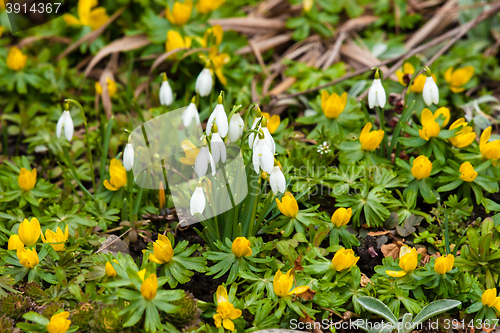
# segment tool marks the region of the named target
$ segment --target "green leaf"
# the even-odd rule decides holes
[[[384,318],[390,322],[396,327],[398,322],[397,318],[395,316],[387,306],[381,301],[372,297],[366,296],[362,296],[357,298],[357,302],[365,309]]]
[[[445,312],[450,310],[460,305],[461,303],[460,301],[448,299],[440,300],[435,301],[424,307],[414,319],[414,323],[422,323],[428,319]]]

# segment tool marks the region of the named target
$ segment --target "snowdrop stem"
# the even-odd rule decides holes
[[[77,106],[80,110],[82,115],[85,128],[86,136],[86,150],[87,156],[89,160],[91,177],[92,178],[92,182],[94,193],[97,191],[93,161],[91,150],[90,140],[88,126],[87,121],[83,107],[78,101],[71,99],[65,99],[66,106],[66,110],[70,111],[69,110],[69,107],[70,103],[71,103]]]
[[[253,109],[251,108],[257,108],[259,107],[258,103],[253,103],[249,105],[245,114],[245,117],[244,122],[246,126],[248,119],[248,118],[251,112],[249,112]]]
[[[384,113],[382,108],[380,107],[376,107],[377,117],[378,115],[379,121],[379,126],[386,134],[385,122]],[[384,156],[386,152],[387,140],[387,135],[384,135],[383,141],[381,145],[381,155]]]
[[[254,129],[252,130],[253,129],[246,131],[244,135],[243,136],[240,146],[240,152],[243,148],[244,143],[249,136],[249,135],[253,133],[257,136],[255,136],[255,139],[260,132],[259,131],[259,130]],[[259,121],[256,126],[257,129],[260,124],[260,121]]]
[[[127,171],[127,184],[129,196],[128,205],[129,206],[128,208],[129,220],[132,226],[133,224],[134,226],[133,219],[133,172],[134,171],[131,170]]]
[[[410,88],[413,83],[413,82],[419,74],[420,75],[424,70],[425,72],[425,69],[421,69],[419,70],[414,72],[414,73],[410,79],[410,81],[407,87],[406,95],[408,95],[409,94],[411,90]],[[406,99],[407,101],[406,97],[404,100],[405,106],[406,104]]]
[[[222,163],[221,161],[221,169],[224,180],[226,186],[228,191],[228,195],[230,199],[233,209],[234,209],[236,205],[235,204],[231,189],[227,178],[226,171],[224,165],[226,163]],[[233,215],[236,216],[236,214]]]
[[[243,106],[241,105],[234,105],[232,110],[231,111],[228,116],[228,123],[232,122],[231,121],[232,116]]]

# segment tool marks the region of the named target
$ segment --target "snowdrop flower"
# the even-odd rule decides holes
[[[212,128],[212,130],[211,149],[214,163],[217,164],[220,159],[224,164],[226,160],[226,148],[224,143],[221,137],[218,132],[218,129],[216,124],[214,124]]]
[[[261,125],[259,128],[260,131],[261,129],[264,135],[264,139],[266,143],[274,156],[276,149],[274,140],[267,127],[267,119],[264,117],[262,117]],[[252,149],[254,149],[258,141],[259,140],[255,140]]]
[[[134,149],[132,143],[127,143],[124,150],[123,155],[123,165],[127,171],[130,171],[132,168],[134,164]],[[129,140],[130,142],[130,137]]]
[[[431,75],[432,75],[431,71],[426,66],[426,75],[427,75],[422,94],[423,96],[424,102],[429,106],[433,103],[437,105],[439,101],[439,92],[438,88]]]
[[[241,116],[237,113],[235,113],[231,118],[230,122],[229,123],[228,138],[230,142],[234,142],[240,138],[243,132],[244,122]]]
[[[201,183],[199,183],[194,192],[190,201],[190,212],[193,216],[197,213],[202,214],[205,208],[206,202],[202,187],[201,188]]]
[[[255,145],[253,149],[253,155],[252,160],[255,172],[259,175],[261,169],[271,175],[273,171],[274,161],[274,156],[264,138],[264,133],[261,131]]]
[[[162,73],[163,79],[160,89],[159,97],[161,105],[163,105],[168,106],[172,104],[173,100],[173,93],[165,73]]]
[[[380,108],[384,108],[386,101],[386,94],[381,82],[380,77],[379,71],[377,68],[375,75],[375,79],[374,79],[371,87],[370,88],[368,96],[368,100],[370,109],[375,108],[373,107],[379,106]]]
[[[196,93],[200,95],[202,97],[208,96],[212,90],[213,82],[212,72],[208,68],[204,68],[200,73],[197,78],[195,85],[195,89]]]
[[[183,112],[182,116],[181,116],[184,126],[186,127],[190,126],[194,119],[196,125],[200,124],[200,120],[198,111],[195,104],[195,97],[193,97],[190,104],[188,106]]]
[[[285,193],[286,187],[286,181],[282,171],[281,170],[278,160],[274,160],[274,165],[270,178],[269,178],[272,191],[277,194],[277,193],[282,192],[280,193]]]
[[[211,134],[212,127],[214,123],[214,121],[217,126],[218,132],[221,138],[225,138],[228,133],[228,120],[224,108],[222,104],[222,95],[223,94],[219,95],[217,104],[214,110],[210,116],[207,123],[206,132],[207,136]]]
[[[210,163],[212,171],[212,176],[214,176],[216,171],[215,164],[212,156],[207,145],[206,138],[204,138],[203,141],[203,145],[200,150],[199,154],[197,156],[195,161],[194,168],[195,172],[200,178],[206,175],[207,170]]]
[[[256,129],[257,124],[263,119],[261,111],[259,107],[257,105],[256,112],[256,117],[251,127],[252,130]],[[254,146],[257,141],[256,139],[254,142],[255,136],[255,134],[254,133],[250,133],[248,137],[248,143],[250,148],[253,149]]]
[[[64,132],[65,136],[68,141],[71,141],[74,131],[74,125],[69,111],[63,111],[63,112],[57,123],[56,130],[56,134],[58,138],[61,136],[61,132],[63,127],[64,127]]]

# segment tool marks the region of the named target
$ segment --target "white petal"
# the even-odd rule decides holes
[[[264,140],[259,140],[263,143],[259,144],[263,147],[260,148],[259,161],[260,167],[269,174],[271,174],[274,166],[274,157],[271,151],[267,145],[268,144],[265,144]]]
[[[260,167],[259,163],[260,145],[258,144],[256,144],[253,150],[252,161],[254,169],[257,174],[259,174]],[[260,142],[260,140],[257,141]]]
[[[64,111],[63,113],[60,117],[57,123],[56,128],[56,135],[59,139],[60,137],[64,121]]]
[[[159,97],[160,97],[160,101],[161,105],[163,105],[168,106],[172,104],[173,100],[173,95],[172,90],[168,81],[163,81],[161,85]]]
[[[371,87],[370,86],[368,97],[369,108],[371,109],[375,106],[376,100],[376,92],[375,79]]]
[[[267,127],[262,128],[262,129],[264,133],[264,139],[267,145],[270,149],[273,155],[275,154],[275,149],[276,151],[274,140]]]
[[[194,166],[195,172],[200,178],[204,176],[205,176],[206,173],[208,168],[208,163],[210,162],[214,163],[213,162],[212,158],[208,149],[208,147],[204,146],[206,147],[201,147],[200,151],[197,156],[195,161],[195,165]]]
[[[275,166],[270,176],[270,186],[274,193],[280,193],[278,192],[284,193],[286,189],[286,180],[281,170],[278,166]]]
[[[204,195],[203,190],[201,187],[197,187],[194,192],[192,197],[190,201],[190,212],[194,217],[195,213],[197,213],[202,214],[205,208],[206,200]]]
[[[206,129],[206,133],[208,137],[211,133],[211,131],[215,117],[216,117],[215,110],[212,112],[207,122]]]
[[[129,143],[127,143],[124,150],[123,157],[123,165],[127,171],[130,171],[132,169],[134,162],[134,152],[133,145]]]
[[[431,88],[429,80],[429,77],[427,77],[423,89],[422,94],[424,101],[428,106],[432,104],[432,99]],[[432,81],[432,78],[431,79]]]
[[[438,87],[434,81],[432,79],[432,91],[431,89],[433,103],[435,103],[437,105],[439,102],[439,91]]]
[[[376,80],[378,81],[377,86],[377,99],[376,104],[382,108],[384,108],[384,107],[386,103],[386,94],[382,84],[380,80]]]
[[[208,96],[212,90],[213,81],[212,74],[210,70],[206,68],[204,68],[200,73],[197,78],[196,82],[195,87],[196,92],[202,97]]]
[[[184,126],[186,127],[190,126],[194,118],[196,124],[200,124],[199,114],[195,104],[194,103],[190,103],[186,109],[184,111],[182,115],[182,118]]]
[[[232,116],[229,124],[228,137],[228,138],[230,142],[234,142],[240,138],[242,134],[243,130],[244,122],[240,115],[237,113]]]
[[[219,133],[213,133],[212,137],[211,146],[212,154],[215,165],[220,159],[223,162],[227,161],[226,160],[226,148],[223,142]]]
[[[216,119],[216,123],[218,128],[218,132],[222,138],[226,137],[228,132],[228,119],[223,106],[222,104],[217,104],[217,105],[214,111]]]
[[[63,113],[59,119],[56,128],[56,134],[58,138],[61,136],[62,129],[64,126],[64,132],[65,136],[68,141],[71,141],[74,131],[74,125],[69,111],[63,111]]]
[[[255,145],[255,141],[257,141],[256,139],[254,142],[255,135],[254,133],[250,133],[248,137],[248,145],[252,150]],[[258,122],[262,117],[257,117],[253,122],[251,129],[255,129]]]

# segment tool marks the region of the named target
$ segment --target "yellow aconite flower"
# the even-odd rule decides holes
[[[45,238],[43,234],[44,233],[41,233],[42,241],[45,243],[63,243],[61,244],[51,244],[52,248],[56,251],[62,251],[64,248],[64,244],[67,240],[69,235],[68,226],[66,225],[64,233],[63,232],[60,228],[61,227],[57,227],[56,232],[51,231],[53,230],[47,229],[45,233]]]
[[[334,267],[336,271],[342,271],[353,266],[357,263],[360,258],[361,257],[356,257],[353,250],[352,249],[348,249],[342,248],[336,252],[332,260],[333,267]]]
[[[462,86],[469,82],[472,77],[474,73],[474,67],[470,66],[468,66],[455,70],[451,67],[445,72],[444,77],[450,86],[450,90],[455,93],[459,93],[465,90]]]
[[[441,128],[445,127],[449,122],[450,118],[450,111],[448,108],[444,107],[439,107],[434,113],[434,118],[436,119],[441,115],[443,115],[444,119],[441,125]]]
[[[207,29],[204,35],[203,39],[199,38],[197,39],[200,43],[202,47],[208,47],[209,45],[209,40],[214,40],[216,45],[220,45],[222,43],[223,37],[224,32],[222,27],[219,25],[214,25],[213,27],[207,28]]]
[[[110,167],[109,171],[110,175],[110,180],[104,180],[104,185],[107,189],[112,191],[116,191],[127,184],[127,180],[126,169],[124,168],[119,160],[113,158],[110,163]]]
[[[49,323],[47,325],[47,329],[49,333],[66,333],[69,328],[71,324],[71,321],[67,318],[71,315],[68,311],[64,311],[59,313],[52,316]]]
[[[181,34],[178,32],[174,30],[170,30],[167,32],[166,51],[168,52],[180,48],[189,48],[191,45],[192,38],[188,37],[183,38]]]
[[[306,12],[310,12],[310,11],[312,8],[314,1],[315,0],[303,0],[303,10]]]
[[[497,292],[496,288],[491,288],[493,289],[487,289],[487,290],[483,292],[482,298],[482,302],[485,306],[492,307],[497,309],[497,311],[500,311],[500,297],[497,297]]]
[[[396,74],[398,78],[400,84],[404,85],[402,86],[407,86],[407,83],[404,82],[404,76],[408,74],[410,75],[410,77],[414,74],[415,70],[415,69],[412,64],[411,64],[407,62],[403,64],[403,71],[396,71]],[[410,91],[416,93],[420,93],[424,90],[423,89],[426,79],[426,75],[424,74],[419,74],[414,80],[411,87],[410,86]],[[432,78],[434,79],[434,82],[437,82],[436,78],[434,74],[432,74]]]
[[[419,137],[427,141],[432,137],[436,137],[439,135],[440,131],[440,127],[438,123],[436,121],[434,116],[430,110],[426,108],[422,112],[421,117],[422,129],[419,129]]]
[[[399,259],[399,266],[404,271],[386,271],[386,274],[393,277],[401,277],[413,271],[417,267],[418,261],[418,254],[415,248],[411,248],[406,245],[400,248]]]
[[[297,215],[299,208],[298,210],[298,205],[296,200],[293,195],[289,192],[286,192],[282,199],[281,203],[277,197],[276,199],[277,205],[281,213],[286,216],[290,218],[295,218]]]
[[[280,117],[279,115],[275,115],[271,116],[270,115],[269,113],[262,113],[262,116],[266,118],[268,120],[267,127],[270,133],[273,134],[278,128],[280,124]]]
[[[381,128],[377,131],[370,132],[372,125],[369,121],[364,127],[361,132],[359,139],[363,150],[368,151],[373,151],[379,146],[383,139],[385,134],[383,130]]]
[[[172,258],[174,253],[170,240],[164,235],[159,234],[157,241],[153,243],[153,254],[150,253],[149,258],[152,261],[159,264],[162,264],[170,262]]]
[[[166,12],[166,17],[171,23],[175,25],[182,26],[188,22],[191,15],[193,5],[191,0],[188,0],[183,3],[175,2],[171,10],[167,5]]]
[[[443,275],[452,270],[454,263],[454,255],[450,254],[446,256],[442,256],[436,259],[434,266],[434,270],[438,273],[442,275]]]
[[[463,163],[462,163],[459,169],[460,174],[461,173],[460,177],[463,181],[467,182],[471,182],[474,181],[478,174],[474,169],[470,162],[465,162]]]
[[[137,272],[138,274],[138,275],[142,281],[144,281],[146,270],[147,269],[142,269],[144,270],[141,270]]]
[[[40,236],[41,232],[41,228],[39,222],[37,218],[33,218],[29,221],[26,219],[21,223],[18,229],[18,234],[21,240],[25,245],[29,247],[36,244]]]
[[[247,238],[243,237],[238,237],[233,241],[232,246],[232,252],[237,258],[251,256],[252,254],[252,250],[250,246],[250,242]]]
[[[299,286],[290,291],[293,285],[293,281],[294,277],[292,273],[292,268],[284,275],[279,269],[276,273],[273,280],[273,290],[276,295],[282,297],[286,297],[293,294],[301,294],[308,290],[310,286]]]
[[[481,154],[484,159],[496,160],[500,158],[500,140],[497,140],[492,142],[488,142],[490,138],[492,129],[492,127],[490,126],[482,132],[480,139],[480,150]]]
[[[143,298],[149,301],[150,301],[156,297],[158,285],[157,278],[156,274],[152,273],[146,280],[144,280],[141,286],[141,294]]]
[[[107,22],[109,18],[104,7],[93,8],[97,6],[98,2],[97,0],[79,0],[78,5],[78,18],[70,14],[64,14],[63,18],[66,24],[74,26],[89,26],[93,30],[97,29]]]
[[[18,48],[14,46],[12,47],[11,47],[8,54],[6,63],[7,67],[11,69],[11,70],[18,71],[22,70],[25,66],[27,62],[28,58],[28,56],[22,53],[22,51]]]
[[[21,168],[20,173],[18,179],[18,184],[21,189],[25,191],[29,191],[34,188],[36,183],[37,177],[37,170],[32,168],[31,172],[24,168]]]
[[[182,147],[184,151],[185,157],[181,157],[180,160],[181,163],[187,165],[194,165],[197,157],[200,151],[200,148],[198,148],[192,144],[189,140],[183,140],[181,143],[181,147]]]
[[[221,6],[225,1],[226,0],[199,0],[196,5],[196,8],[199,13],[204,14],[210,13],[210,12],[215,10]]]
[[[337,227],[340,227],[346,225],[349,221],[352,215],[352,210],[351,208],[345,209],[347,208],[338,208],[334,213],[331,218],[331,222]]]
[[[432,169],[432,162],[425,156],[422,155],[418,157],[413,161],[413,165],[411,169],[411,172],[414,177],[419,180],[429,177],[431,173]]]
[[[230,59],[229,55],[227,53],[223,53],[219,54],[217,49],[214,45],[210,49],[209,54],[209,58],[212,63],[213,67],[213,69],[218,78],[223,85],[227,85],[227,80],[224,75],[222,71],[223,66],[228,63],[229,63]]]
[[[217,301],[217,308],[216,313],[213,317],[216,327],[220,329],[221,325],[227,330],[234,331],[235,327],[232,320],[236,319],[242,315],[242,311],[235,308],[233,304],[229,302],[226,288],[223,286],[219,286],[216,293]]]
[[[107,85],[109,97],[112,98],[116,95],[117,90],[117,86],[115,81],[114,81],[109,78],[107,78]],[[103,91],[102,92],[102,87],[98,81],[96,81],[95,84],[95,88],[96,92],[98,95],[102,95]]]
[[[327,118],[334,119],[338,118],[344,110],[347,103],[347,94],[345,91],[340,97],[338,94],[334,93],[330,95],[325,91],[323,90],[321,94],[321,106],[324,114]]]
[[[20,264],[21,264],[25,267],[31,269],[35,267],[39,262],[38,253],[37,255],[36,249],[30,249],[20,248],[17,250],[17,254]]]
[[[463,148],[468,146],[474,141],[476,136],[474,132],[472,127],[468,125],[464,118],[460,118],[450,125],[450,130],[461,127],[461,131],[460,129],[455,136],[449,139],[453,146],[459,148]]]
[[[24,244],[21,240],[19,236],[16,234],[9,236],[8,245],[8,250],[17,250],[21,248],[24,248]]]
[[[115,277],[117,276],[117,272],[116,271],[111,263],[111,261],[108,261],[105,266],[105,272],[108,277]],[[118,263],[118,261],[116,260],[112,260],[113,262]]]

